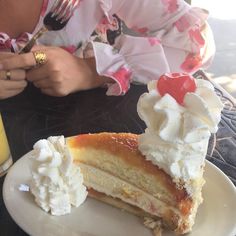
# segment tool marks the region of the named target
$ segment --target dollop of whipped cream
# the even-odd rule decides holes
[[[32,170],[32,180],[30,186],[30,190],[34,196],[37,204],[44,210],[51,213],[53,215],[63,215],[71,212],[71,205],[77,207],[83,203],[87,196],[86,188],[83,184],[83,177],[78,166],[73,164],[73,160],[66,145],[64,136],[54,136],[47,139],[42,139],[35,143],[33,153],[31,158],[33,159]]]
[[[164,96],[160,96],[156,85],[157,81],[151,81],[148,85],[148,93],[144,93],[140,98],[137,105],[137,110],[140,117],[146,124],[147,127],[144,133],[140,135],[139,142],[139,148],[143,155],[170,175],[177,182],[181,180],[185,182],[201,177],[210,135],[216,132],[221,118],[221,112],[223,105],[219,98],[214,91],[214,87],[209,81],[203,80],[195,80],[196,86],[195,92],[189,92],[185,94],[182,106],[170,95],[167,92]]]

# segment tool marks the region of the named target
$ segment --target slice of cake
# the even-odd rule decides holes
[[[145,133],[140,135],[121,133],[117,134],[113,133],[88,134],[67,138],[67,144],[72,155],[75,163],[79,165],[84,177],[84,183],[88,189],[89,195],[100,200],[127,210],[135,214],[151,219],[149,226],[153,228],[160,225],[155,223],[160,219],[163,225],[181,234],[191,231],[199,204],[202,202],[201,190],[204,183],[203,174],[205,160],[210,134],[217,131],[217,126],[220,120],[220,114],[223,106],[220,100],[216,95],[213,86],[207,81],[197,80],[187,74],[176,74],[163,75],[158,81],[153,81],[148,85],[149,92],[142,95],[138,103],[138,111],[140,118],[144,120],[147,126]]]
[[[123,133],[101,133],[99,134],[88,134],[67,138],[67,144],[72,155],[75,163],[79,165],[84,178],[84,183],[88,189],[89,195],[100,200],[122,208],[143,217],[148,216],[154,219],[162,218],[164,224],[173,230],[180,232],[185,232],[189,227],[189,218],[200,202],[194,202],[192,197],[187,193],[185,189],[176,185],[172,180],[171,176],[149,161],[142,155],[138,148],[138,135]],[[198,185],[202,185],[201,181]]]
[[[57,138],[49,139],[43,149],[38,150],[36,160],[42,161],[46,159],[46,164],[42,162],[35,172],[34,190],[36,198],[41,201],[41,208],[45,203],[45,198],[49,210],[52,205],[57,207],[67,205],[66,210],[54,209],[58,212],[68,212],[70,201],[64,201],[65,197],[61,195],[61,190],[66,189],[66,199],[71,199],[70,189],[73,188],[73,193],[78,199],[74,205],[80,205],[86,197],[86,193],[82,185],[80,176],[82,172],[84,183],[90,196],[145,218],[145,225],[153,229],[156,235],[162,226],[169,228],[179,234],[190,232],[193,226],[198,207],[202,200],[201,190],[204,183],[203,175],[205,160],[210,134],[217,132],[217,126],[220,120],[220,116],[223,105],[215,93],[214,88],[209,81],[197,80],[188,75],[175,73],[162,76],[158,81],[152,81],[148,86],[149,91],[140,97],[137,108],[139,116],[146,124],[147,128],[143,134],[139,135],[127,133],[112,133],[84,134],[66,138],[66,144]],[[45,178],[49,181],[48,185],[52,190],[57,189],[59,198],[56,198],[56,205],[54,194],[48,203],[50,194],[40,191],[41,181],[45,182]],[[73,177],[70,173],[70,168],[78,175],[79,185],[75,187]],[[58,181],[54,181],[53,174],[56,174]],[[68,165],[67,159],[71,160]],[[40,181],[37,180],[40,175]]]

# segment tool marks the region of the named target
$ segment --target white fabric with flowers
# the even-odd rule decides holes
[[[190,6],[182,0],[87,0],[81,0],[79,5],[72,17],[64,29],[60,31],[48,32],[38,40],[39,44],[59,46],[72,53],[80,57],[95,57],[97,72],[101,75],[109,77],[113,79],[116,83],[107,84],[107,95],[120,95],[125,94],[128,90],[131,82],[147,83],[151,80],[158,79],[161,74],[172,71],[179,72],[186,72],[190,73],[196,71],[198,68],[208,66],[210,63],[214,54],[215,48],[211,31],[206,22],[208,14],[205,10],[198,8],[194,8]],[[5,32],[0,32],[0,50],[11,50],[17,52],[23,44],[32,37],[43,24],[43,18],[49,11],[55,0],[44,0],[39,21],[35,29],[31,34],[27,32],[23,34],[17,39],[11,39]],[[137,35],[133,36],[124,33],[122,27],[122,21]]]

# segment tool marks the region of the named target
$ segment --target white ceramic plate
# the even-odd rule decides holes
[[[33,198],[29,192],[22,192],[18,190],[19,184],[28,184],[30,179],[30,153],[28,153],[14,164],[11,168],[5,179],[3,190],[3,195],[5,204],[10,214],[17,224],[27,233],[34,236],[50,236],[54,235],[59,236],[63,236],[67,235],[74,236],[146,236],[152,236],[151,231],[145,228],[142,224],[140,219],[132,215],[115,208],[107,205],[95,200],[88,198],[84,204],[78,208],[73,208],[72,213],[65,216],[51,216],[40,209],[34,202]],[[236,233],[236,189],[229,179],[215,166],[207,161],[205,175],[206,183],[203,190],[204,203],[200,206],[196,220],[192,233],[187,236],[206,236],[210,235],[219,236],[234,236]],[[163,236],[171,236],[175,234],[170,232],[165,232]]]

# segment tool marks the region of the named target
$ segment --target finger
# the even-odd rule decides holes
[[[58,91],[53,88],[44,88],[46,89],[41,89],[41,92],[50,96],[59,97],[63,97],[67,95],[67,94],[62,93]]]
[[[48,79],[41,79],[43,80],[39,80],[35,82],[33,82],[34,86],[41,89],[50,89],[51,87],[51,85]]]
[[[31,51],[38,51],[39,49],[39,51],[43,50],[44,51],[47,47],[48,49],[48,46],[40,45],[34,45]]]
[[[25,80],[26,78],[26,71],[21,69],[14,69],[16,70],[12,70],[10,71],[11,75],[11,80]]]
[[[50,88],[45,89],[47,88],[43,89],[41,89],[41,92],[47,95],[52,96],[56,96],[54,91]]]
[[[26,79],[26,72],[25,70],[17,69],[16,70],[12,70],[4,71],[6,70],[0,71],[0,80],[4,80],[8,79],[7,76],[7,72],[9,73],[8,77],[10,74],[10,80],[21,80]]]
[[[5,99],[16,95],[20,93],[24,90],[24,88],[20,88],[20,89],[11,90],[5,91],[5,93],[4,94],[0,94],[0,99]]]
[[[26,72],[26,76],[27,80],[33,82],[44,79],[48,77],[48,71],[46,63],[45,65],[41,66],[37,68],[37,67],[31,69]]]
[[[9,58],[15,55],[14,53],[8,52],[1,52],[0,55],[0,61],[2,59]]]
[[[4,80],[3,82],[2,80],[2,82],[4,86],[5,90],[15,90],[25,88],[27,86],[27,82],[25,80],[15,81]]]
[[[6,73],[8,72],[4,70],[0,70],[0,80],[6,80],[7,78],[7,74]]]
[[[28,53],[22,54],[16,54],[13,56],[8,58],[0,59],[0,70],[10,70],[14,69],[27,68],[32,67],[36,65],[36,62],[34,56],[32,52]]]

